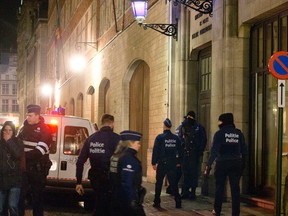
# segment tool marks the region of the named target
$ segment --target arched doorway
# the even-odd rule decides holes
[[[99,118],[98,120],[99,122],[101,117],[104,113],[108,113],[111,114],[113,113],[110,113],[109,104],[109,99],[108,101],[109,96],[110,82],[111,81],[106,78],[102,80],[99,87],[99,93],[98,110],[98,114]]]
[[[140,160],[141,160],[143,169],[143,175],[146,176],[147,170],[147,152],[149,140],[148,141],[149,130],[148,132],[149,126],[149,102],[150,80],[150,70],[148,65],[143,61],[138,61],[133,64],[136,64],[135,69],[130,81],[129,86],[129,129],[141,132],[143,135],[141,142],[142,143],[141,148],[137,155]]]
[[[75,103],[74,98],[71,98],[69,105],[69,110],[68,111],[70,115],[75,115]]]
[[[76,116],[83,117],[83,94],[81,93],[80,92],[77,98],[77,103]]]

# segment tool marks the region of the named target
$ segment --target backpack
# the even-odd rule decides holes
[[[197,150],[196,149],[195,136],[195,126],[193,125],[189,125],[185,124],[187,125],[182,125],[183,143],[184,155],[187,156],[191,156],[193,151]]]

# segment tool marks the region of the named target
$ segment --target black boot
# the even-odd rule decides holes
[[[154,202],[153,207],[157,208],[161,208],[160,203],[162,201],[158,198],[154,198]]]
[[[192,187],[191,194],[190,193],[190,198],[191,200],[195,200],[196,198],[196,188]]]
[[[175,200],[176,204],[176,208],[181,208],[182,207],[181,203],[181,199],[180,198],[176,198]]]

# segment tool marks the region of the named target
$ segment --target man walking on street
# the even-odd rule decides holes
[[[31,191],[32,198],[33,212],[33,216],[43,216],[44,211],[43,200],[43,192],[46,182],[46,178],[49,173],[49,170],[52,164],[49,158],[49,149],[52,141],[50,129],[48,127],[44,122],[44,118],[40,114],[41,108],[37,105],[27,105],[27,117],[19,131],[18,136],[24,143],[24,147],[26,162],[26,170],[23,174],[23,178],[22,189],[19,204],[19,215],[21,216],[25,215],[25,199],[28,192]]]
[[[173,134],[170,129],[171,129],[172,125],[171,121],[167,118],[163,123],[164,132],[156,137],[154,144],[152,156],[152,165],[154,170],[156,170],[156,176],[155,195],[153,207],[160,208],[160,204],[161,200],[160,198],[163,182],[165,175],[167,175],[168,180],[172,190],[172,195],[174,195],[176,204],[176,208],[181,208],[181,199],[178,190],[178,185],[176,184],[176,180],[177,166],[181,166],[180,162],[182,159],[181,144],[180,140],[177,135]]]
[[[88,173],[88,177],[90,180],[91,185],[95,193],[95,202],[93,216],[108,216],[109,212],[110,198],[109,177],[110,159],[113,154],[120,139],[119,135],[113,132],[114,124],[114,117],[108,114],[104,114],[101,119],[102,126],[100,130],[96,132],[87,138],[81,151],[76,164],[76,175],[77,181],[76,190],[79,195],[84,195],[84,190],[82,184],[83,166],[89,157],[91,168]]]
[[[196,189],[198,185],[199,169],[201,161],[200,161],[207,142],[207,138],[205,128],[198,122],[197,122],[195,118],[196,116],[194,111],[189,111],[185,119],[182,123],[181,128],[179,132],[182,143],[183,151],[183,160],[182,167],[184,180],[182,188],[182,192],[181,196],[183,200],[189,198],[193,200],[196,199]]]

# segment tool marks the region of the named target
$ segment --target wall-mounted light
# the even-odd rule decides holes
[[[142,25],[144,29],[150,28],[159,32],[167,36],[171,36],[175,39],[177,40],[178,28],[178,21],[176,18],[176,23],[172,24],[164,24],[158,23],[152,24],[142,23],[144,22],[148,12],[148,1],[146,0],[131,0],[132,7],[134,16],[136,20],[141,27]],[[213,0],[172,0],[174,5],[182,4],[185,6],[204,14],[208,14],[212,17],[213,5]],[[170,3],[171,0],[169,0]]]
[[[87,45],[97,50],[98,48],[98,43],[96,42],[77,42],[76,41],[75,46],[77,50],[81,49],[81,46],[82,44]]]
[[[204,14],[209,14],[209,16],[212,16],[213,8],[213,0],[172,0],[174,5],[177,6],[179,3],[184,5],[185,6],[197,11]],[[169,0],[170,3],[171,0]]]
[[[144,22],[147,15],[148,7],[147,8],[148,2],[147,0],[131,0],[132,7],[134,16],[139,25],[143,27],[146,31],[147,28],[150,28],[159,32],[167,36],[171,36],[175,39],[177,40],[178,25],[178,21],[177,19],[175,24],[169,24],[155,23],[151,24],[143,23]]]
[[[131,2],[134,16],[136,20],[139,24],[142,24],[144,21],[147,15],[148,7],[147,9],[148,1],[144,0],[134,0],[134,1],[132,0]]]

